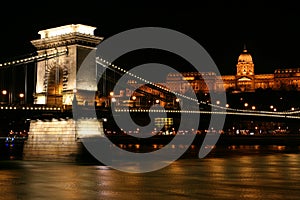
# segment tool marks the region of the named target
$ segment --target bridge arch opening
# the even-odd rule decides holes
[[[46,102],[47,105],[55,105],[59,106],[62,105],[62,99],[63,93],[62,95],[63,89],[63,70],[61,67],[57,66],[50,68],[46,74],[47,83],[46,90],[47,91]]]

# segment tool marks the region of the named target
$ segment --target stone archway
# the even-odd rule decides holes
[[[47,77],[47,87],[46,104],[49,105],[54,105],[58,106],[62,105],[62,100],[63,82],[63,71],[60,67],[56,66],[55,66],[50,69],[49,69]]]

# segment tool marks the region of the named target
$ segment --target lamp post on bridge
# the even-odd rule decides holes
[[[3,89],[5,90],[2,90],[1,94],[2,92],[1,99],[1,104],[3,104],[7,103],[7,90]]]
[[[24,101],[24,97],[25,97],[24,93],[20,93],[19,96],[20,100],[20,104],[24,104],[25,102]]]
[[[1,91],[1,103],[6,104],[12,104],[13,102],[13,93],[5,89]]]
[[[137,103],[136,100],[137,102],[137,97],[135,95],[131,97],[133,104],[133,108],[136,108],[137,107]]]

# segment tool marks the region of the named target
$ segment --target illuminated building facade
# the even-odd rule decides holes
[[[186,88],[192,87],[196,93],[199,92],[207,93],[210,92],[216,92],[221,91],[222,87],[223,86],[227,92],[253,92],[258,88],[265,89],[269,88],[273,90],[300,90],[300,68],[282,69],[276,69],[273,74],[255,74],[253,60],[251,55],[245,47],[242,52],[239,56],[236,66],[236,75],[224,75],[218,78],[215,73],[211,72],[202,73],[196,72],[185,72],[180,74],[174,73],[169,74],[167,78],[167,85],[171,90],[176,92],[185,93],[187,89]]]
[[[149,102],[149,94],[152,99],[159,99],[159,104],[165,107],[166,105],[175,106],[176,104],[174,96],[168,98],[165,91],[169,91],[186,95],[190,92],[194,92],[200,94],[206,94],[212,92],[218,92],[226,90],[226,92],[233,93],[252,93],[259,89],[270,89],[276,91],[286,90],[287,91],[300,91],[300,68],[282,69],[277,69],[271,74],[255,74],[255,66],[251,55],[245,47],[238,57],[236,67],[236,75],[227,75],[217,76],[215,72],[187,72],[169,73],[166,78],[164,83],[158,83],[158,84],[168,89],[164,91],[155,88],[151,88],[146,85],[141,84],[137,86],[135,81],[130,80],[127,85],[135,85],[134,89],[139,87],[139,91],[130,90],[128,87],[125,91],[121,91],[119,97],[125,97],[130,98],[134,95],[134,100],[130,99],[129,101],[133,102],[130,107],[142,107]]]

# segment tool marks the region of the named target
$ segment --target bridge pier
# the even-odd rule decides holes
[[[23,155],[23,160],[53,161],[70,162],[75,162],[79,161],[90,160],[92,156],[88,154],[83,145],[80,139],[88,137],[104,137],[103,125],[101,120],[95,119],[80,119],[76,120],[72,119],[53,119],[51,120],[31,120],[28,137],[24,144]]]

